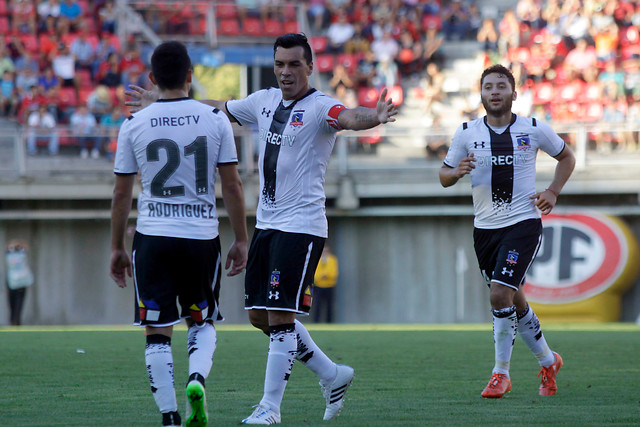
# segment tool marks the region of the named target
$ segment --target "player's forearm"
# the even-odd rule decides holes
[[[230,184],[228,183],[222,186],[222,193],[223,199],[231,224],[237,242],[248,242],[248,236],[246,224],[246,215],[244,201],[244,195],[242,182],[239,180]]]
[[[338,117],[338,122],[343,129],[356,130],[363,130],[372,128],[380,124],[378,117],[377,111],[374,109],[362,107],[357,107],[355,108],[342,111]]]
[[[111,216],[111,244],[112,250],[120,249],[124,249],[124,239],[127,220],[130,212],[130,208],[132,199],[123,194],[114,192],[114,195],[112,203]]]
[[[554,178],[548,188],[555,192],[559,194],[570,177],[574,169],[575,165],[575,158],[572,154],[571,156],[567,156],[558,161],[555,171]]]
[[[457,183],[460,178],[456,169],[443,166],[439,172],[439,177],[441,185],[446,188],[453,185]]]

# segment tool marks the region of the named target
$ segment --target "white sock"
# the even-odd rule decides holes
[[[497,373],[509,375],[510,360],[517,331],[517,316],[515,310],[515,305],[507,308],[498,310],[492,310],[493,316],[493,328],[495,351],[495,365],[492,373]]]
[[[147,335],[147,343],[145,349],[145,360],[150,382],[152,392],[157,405],[161,413],[177,411],[177,403],[174,384],[174,371],[171,344],[171,338],[160,334]]]
[[[295,324],[285,324],[270,327],[270,341],[265,375],[264,394],[260,404],[268,407],[275,412],[280,413],[280,407],[284,393],[293,365],[297,351],[297,346],[295,328]]]
[[[297,352],[296,359],[302,362],[308,368],[325,384],[332,382],[336,378],[337,372],[337,366],[316,344],[311,337],[307,329],[297,318],[295,321],[295,330],[297,337]]]
[[[518,318],[518,333],[539,362],[540,366],[548,367],[555,362],[555,356],[549,347],[541,330],[539,319],[529,305],[523,315]]]
[[[188,330],[188,341],[187,345],[189,361],[189,375],[196,373],[201,374],[206,379],[210,372],[212,365],[212,361],[216,346],[216,331],[215,326],[205,321],[202,325],[193,324]]]

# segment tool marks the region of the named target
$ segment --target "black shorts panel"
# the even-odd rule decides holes
[[[474,246],[480,269],[487,283],[496,282],[517,290],[525,281],[526,273],[539,249],[542,236],[542,222],[538,219],[528,219],[508,227],[497,229],[474,229]]]
[[[289,233],[276,230],[266,230],[256,229],[254,233],[250,247],[245,279],[245,309],[261,309],[287,311],[303,314],[308,314],[311,306],[311,288],[315,271],[326,239],[312,235],[297,233]]]
[[[135,324],[155,326],[167,326],[179,323],[181,318],[191,318],[197,322],[208,320],[219,321],[223,320],[218,304],[221,273],[221,254],[219,237],[209,240],[202,240],[145,235],[136,232],[133,243],[133,254],[134,279],[136,291],[135,298]]]

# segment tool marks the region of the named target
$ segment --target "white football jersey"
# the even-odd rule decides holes
[[[218,218],[214,188],[217,164],[238,164],[237,152],[230,122],[224,112],[189,98],[180,99],[160,100],[129,117],[122,125],[119,132],[114,168],[115,174],[133,174],[140,171],[142,190],[138,200],[138,210],[137,231],[146,235],[164,236],[197,239],[212,239],[218,236]]]
[[[489,127],[485,117],[464,123],[456,130],[444,162],[449,167],[456,167],[462,159],[473,153],[476,159],[475,168],[470,172],[475,219],[474,223],[475,227],[492,229],[505,227],[529,218],[540,218],[540,212],[535,206],[535,200],[528,198],[535,193],[536,157],[539,149],[554,157],[563,151],[565,143],[546,123],[514,114],[511,123],[502,133],[498,134]]]
[[[336,132],[341,129],[337,119],[340,112],[345,109],[341,102],[313,89],[303,98],[295,102],[283,101],[280,89],[272,88],[258,91],[241,100],[233,100],[226,103],[227,110],[239,124],[256,123],[259,131],[259,159],[260,191],[256,228],[308,234],[326,238],[328,234],[328,227],[326,218],[324,185],[326,168],[336,139]]]

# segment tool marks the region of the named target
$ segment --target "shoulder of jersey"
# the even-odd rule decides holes
[[[461,126],[463,131],[468,129],[471,128],[476,127],[483,123],[483,117],[481,117],[470,121],[464,122],[463,122]]]

